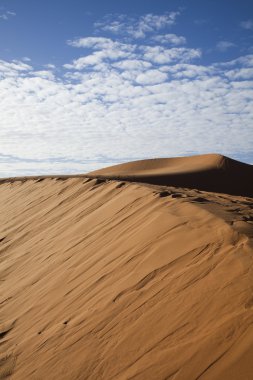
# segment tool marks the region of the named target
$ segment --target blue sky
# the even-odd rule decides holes
[[[83,172],[120,162],[153,157],[166,157],[218,152],[253,164],[253,2],[248,0],[229,0],[119,1],[45,0],[41,2],[30,0],[0,0],[0,176],[7,176],[49,173],[72,173]]]

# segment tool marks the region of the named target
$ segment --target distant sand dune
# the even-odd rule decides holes
[[[124,182],[101,178],[66,177],[5,179],[0,184],[0,368],[0,379],[27,380],[124,379],[165,380],[240,380],[253,379],[253,198],[190,189],[127,182],[126,178],[160,183],[163,178],[175,178],[183,182],[183,176],[190,174],[183,187],[191,187],[188,178],[194,186],[196,178],[203,178],[202,187],[206,185],[221,189],[221,185],[210,182],[208,174],[228,173],[234,191],[251,189],[251,181],[247,186],[236,178],[236,170],[252,170],[242,164],[216,155],[209,155],[201,158],[152,160],[121,165],[97,172],[100,176],[123,177]]]
[[[162,185],[178,186],[182,187],[195,188],[208,191],[220,192],[239,195],[253,196],[253,166],[239,162],[224,156],[216,154],[208,154],[189,157],[169,158],[143,160],[117,165],[99,170],[89,173],[91,175],[115,179],[125,179],[129,181],[144,182]]]

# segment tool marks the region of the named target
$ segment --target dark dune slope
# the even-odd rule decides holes
[[[143,160],[126,163],[109,167],[89,173],[90,176],[113,179],[117,179],[138,182],[150,183],[160,185],[176,186],[190,188],[194,188],[207,191],[225,193],[236,195],[253,196],[253,166],[229,158],[218,154],[210,154],[189,157],[169,158]]]

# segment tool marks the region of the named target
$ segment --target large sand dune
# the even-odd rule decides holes
[[[143,160],[113,166],[89,173],[97,177],[116,179],[121,179],[131,181],[144,182],[163,185],[179,186],[183,187],[200,189],[208,191],[220,192],[232,194],[253,196],[253,166],[240,162],[218,154],[208,154],[188,157],[170,158]]]
[[[0,278],[1,282],[0,315],[0,378],[10,378],[14,380],[75,379],[107,379],[234,380],[253,379],[253,198],[194,190],[109,180],[79,178],[41,178],[3,180],[0,184]],[[166,161],[160,160],[142,168],[135,163],[131,165],[131,170],[152,172],[161,171],[163,177],[167,169]],[[202,162],[199,170],[209,170],[210,156]],[[180,167],[180,160],[176,160],[177,171],[191,171],[192,158],[188,168]]]

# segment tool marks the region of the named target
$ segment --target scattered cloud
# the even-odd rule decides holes
[[[191,63],[153,64],[145,59],[143,50],[143,56],[134,59],[122,58],[113,63],[107,62],[102,70],[80,71],[73,69],[66,72],[65,78],[57,77],[49,70],[35,71],[32,66],[19,62],[1,62],[0,68],[1,72],[0,91],[1,96],[0,111],[2,115],[0,125],[0,152],[19,157],[19,164],[8,161],[8,173],[21,174],[21,169],[29,168],[37,173],[63,171],[65,166],[70,171],[87,171],[108,164],[134,159],[161,156],[175,156],[192,152],[199,153],[218,151],[228,155],[240,151],[244,153],[252,149],[253,137],[252,125],[253,109],[253,91],[252,68],[243,66],[249,64],[251,57],[241,57],[241,71],[236,69],[235,64],[227,62],[226,66],[216,65],[206,67]],[[34,157],[40,162],[33,162]]]
[[[183,64],[179,63],[181,64],[177,64],[169,66],[162,66],[159,70],[166,72],[175,78],[184,78],[191,79],[198,78],[198,79],[202,78],[206,78],[209,76],[214,75],[218,71],[213,67],[207,67],[199,65],[187,64]]]
[[[83,70],[91,66],[96,67],[99,69],[103,69],[102,64],[107,62],[120,61],[120,65],[122,59],[135,60],[133,59],[143,60],[152,64],[166,64],[178,61],[186,62],[200,57],[202,52],[198,49],[194,49],[182,47],[170,48],[158,45],[154,46],[137,44],[124,43],[107,38],[93,37],[88,37],[66,42],[71,46],[81,48],[91,49],[92,53],[79,58],[70,64],[66,64],[63,66],[67,69]]]
[[[186,44],[186,38],[182,36],[180,36],[173,34],[166,34],[162,35],[157,35],[152,37],[152,40],[161,44],[177,45],[181,45]]]
[[[97,30],[109,32],[122,35],[129,36],[136,39],[142,39],[146,37],[146,35],[151,33],[156,32],[166,27],[170,27],[176,23],[176,19],[180,14],[180,12],[169,12],[162,15],[156,15],[151,13],[142,16],[138,18],[130,18],[124,15],[118,15],[115,20],[115,15],[109,15],[105,16],[103,20],[94,24]]]
[[[231,80],[252,80],[253,76],[253,67],[249,68],[238,68],[234,70],[229,70],[231,71],[226,72],[226,76]]]
[[[161,34],[160,30],[166,22],[170,27],[178,15],[166,14],[164,19],[155,18],[151,15],[147,15],[130,22],[145,34],[152,33],[143,41],[136,35],[133,40],[125,37],[131,35],[129,20],[122,16],[115,21],[114,28],[119,28],[122,34],[110,38],[103,36],[90,36],[67,41],[79,57],[59,68],[50,63],[39,68],[34,66],[29,58],[10,61],[0,60],[0,162],[5,168],[0,175],[59,172],[83,172],[123,161],[152,157],[167,156],[175,156],[196,153],[219,152],[229,155],[239,152],[245,154],[252,151],[253,139],[252,119],[253,115],[253,55],[244,55],[233,60],[204,66],[201,62],[201,50],[187,46],[185,38],[174,34]],[[223,51],[233,46],[231,41],[219,41],[219,48]],[[150,29],[143,26],[146,22]]]
[[[131,59],[126,59],[112,64],[112,66],[122,70],[123,71],[127,70],[128,71],[144,71],[152,67],[152,64],[149,62],[139,59],[135,59],[129,60]]]
[[[16,13],[11,11],[7,11],[0,14],[0,19],[1,19],[6,21],[12,17],[16,16]]]
[[[158,70],[150,70],[138,75],[136,79],[136,82],[143,85],[152,85],[165,82],[167,78],[167,74],[162,72]]]
[[[101,64],[105,61],[116,61],[123,58],[133,58],[136,56],[132,53],[135,51],[136,47],[135,45],[127,44],[111,40],[113,39],[98,37],[89,37],[85,38],[82,38],[71,41],[67,41],[68,45],[79,48],[84,48],[93,50],[92,54],[86,55],[75,60],[70,64],[65,64],[64,67],[68,69],[72,69],[81,70],[86,68],[90,66],[97,67],[97,69],[102,69]]]
[[[23,72],[26,72],[32,70],[32,67],[29,65],[21,61],[15,60],[9,62],[2,60],[0,60],[0,79],[8,77],[8,76],[13,77],[20,75],[22,75]]]
[[[22,57],[22,61],[26,62],[30,62],[32,60],[28,57]]]
[[[240,26],[244,29],[249,30],[253,30],[253,20],[245,20],[247,21],[242,21],[240,24]]]
[[[99,49],[107,48],[111,48],[115,46],[115,44],[110,38],[98,37],[87,37],[85,38],[81,38],[73,40],[69,40],[68,39],[67,44],[73,47],[82,48],[92,48],[96,50]]]
[[[50,63],[43,66],[48,69],[49,69],[53,70],[57,67],[53,64]]]
[[[55,77],[53,73],[51,72],[53,71],[45,70],[42,70],[38,71],[34,71],[33,75],[36,77],[38,77],[50,80],[54,80]]]
[[[236,46],[233,42],[222,40],[223,41],[219,41],[216,45],[216,49],[222,52],[224,52],[231,48],[235,47]]]
[[[168,49],[161,46],[142,46],[141,49],[143,53],[143,57],[148,61],[158,64],[169,64],[173,62],[179,61],[184,62],[190,61],[194,59],[199,58],[201,57],[201,53],[200,49],[180,48],[174,48]]]
[[[226,62],[221,62],[214,64],[214,66],[219,67],[232,67],[236,66],[247,67],[252,67],[253,65],[253,54],[249,54],[249,55],[242,56],[230,61]]]

